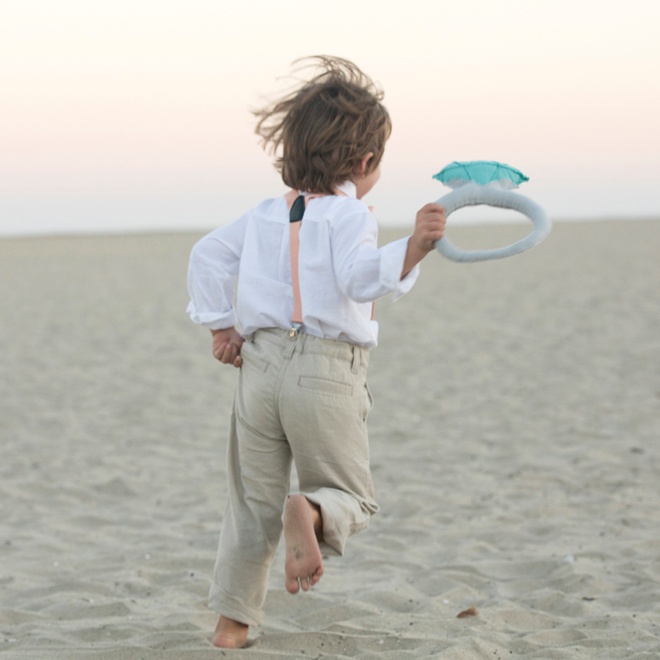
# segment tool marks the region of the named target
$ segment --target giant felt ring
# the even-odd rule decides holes
[[[445,236],[435,243],[436,250],[445,257],[456,262],[472,262],[504,258],[520,253],[537,245],[547,237],[551,230],[551,222],[544,209],[528,197],[512,191],[489,185],[484,186],[470,181],[437,200],[438,204],[444,207],[446,217],[460,208],[467,206],[485,205],[515,210],[528,218],[533,223],[532,231],[524,238],[512,244],[500,248],[490,249],[465,250],[456,246]]]

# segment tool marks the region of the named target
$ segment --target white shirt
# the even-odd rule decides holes
[[[377,248],[377,222],[367,206],[357,199],[355,185],[349,182],[339,187],[343,195],[313,198],[309,201],[300,230],[299,275],[303,317],[303,331],[321,338],[346,341],[370,348],[377,345],[378,325],[372,318],[372,302],[392,292],[397,297],[410,290],[417,278],[419,270],[416,266],[404,279],[400,280],[407,247],[408,237]],[[290,328],[293,304],[289,239],[289,210],[284,197],[267,200],[232,223],[215,230],[200,240],[192,249],[188,275],[188,288],[191,300],[187,310],[192,320],[211,329],[224,329],[238,324],[244,337],[262,328]],[[236,286],[236,307],[233,301]]]

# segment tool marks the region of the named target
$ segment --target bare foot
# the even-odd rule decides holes
[[[213,645],[220,648],[240,648],[244,647],[247,641],[249,626],[229,618],[221,616],[216,627],[212,641]]]
[[[287,591],[292,594],[298,593],[300,588],[306,591],[319,582],[323,573],[323,561],[317,538],[322,528],[322,518],[318,507],[310,502],[301,494],[289,496],[286,501],[284,517],[284,530],[286,551],[285,568],[285,583]]]

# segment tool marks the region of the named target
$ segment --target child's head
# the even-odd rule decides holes
[[[341,58],[318,56],[310,59],[321,68],[321,72],[282,99],[255,113],[259,120],[255,131],[274,152],[282,145],[282,155],[276,159],[275,165],[287,185],[298,190],[332,194],[340,183],[371,174],[378,167],[384,152],[385,144],[391,133],[391,123],[388,112],[381,103],[383,94],[367,76],[354,64]]]

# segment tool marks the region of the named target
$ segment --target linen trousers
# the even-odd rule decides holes
[[[343,554],[347,538],[367,526],[369,517],[378,511],[370,470],[366,420],[372,404],[366,380],[368,350],[345,342],[321,339],[306,334],[277,329],[258,330],[244,343],[241,352],[243,360],[236,388],[229,437],[227,475],[229,491],[209,598],[209,607],[219,614],[250,625],[257,625],[262,621],[270,568],[283,528],[282,516],[284,504],[290,489],[291,464],[295,463],[301,493],[320,508],[323,524],[322,548],[335,554]]]

